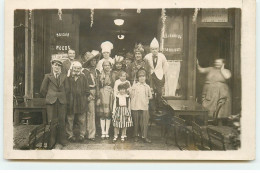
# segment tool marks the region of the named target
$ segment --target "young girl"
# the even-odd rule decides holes
[[[101,138],[104,139],[106,138],[107,140],[109,137],[109,131],[111,120],[111,115],[113,107],[112,107],[114,95],[113,92],[114,80],[115,82],[114,77],[111,71],[111,67],[112,67],[111,63],[108,61],[104,61],[103,64],[103,69],[99,77],[100,82],[99,86],[100,86],[99,94],[99,98],[97,102],[98,107],[99,105],[98,113],[99,111],[101,130],[102,130],[102,134]]]
[[[126,79],[127,75],[125,71],[121,71],[119,74],[119,79],[116,80],[114,86],[114,94],[115,96],[119,93],[118,88],[119,85],[123,83],[125,83],[127,86],[128,89],[130,86],[130,82],[127,80]]]
[[[133,126],[133,123],[131,115],[130,103],[130,99],[129,95],[126,94],[126,92],[129,86],[125,83],[122,83],[118,85],[118,89],[119,93],[116,96],[114,101],[113,110],[113,115],[112,115],[114,130],[114,137],[113,142],[116,142],[117,139],[119,134],[120,129],[122,129],[121,140],[123,142],[124,142],[126,137],[127,137],[126,134],[127,127],[129,127]]]
[[[124,57],[120,56],[117,56],[116,54],[115,58],[115,62],[114,67],[112,72],[115,77],[116,81],[118,78],[119,80],[120,72],[122,72],[124,68],[123,67],[123,63]]]

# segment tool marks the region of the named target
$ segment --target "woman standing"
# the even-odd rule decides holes
[[[137,82],[137,71],[142,68],[143,69],[145,69],[147,73],[146,80],[149,81],[149,64],[143,59],[144,51],[144,50],[141,44],[139,44],[135,46],[134,50],[134,54],[135,58],[134,62],[132,62],[126,70],[127,73],[129,77],[130,83],[133,84]]]
[[[97,102],[98,106],[99,104],[99,110],[98,108],[100,118],[100,122],[102,134],[101,137],[102,139],[107,138],[108,140],[109,136],[109,131],[111,120],[111,115],[113,107],[113,88],[115,80],[115,78],[113,75],[111,70],[112,66],[110,62],[108,61],[104,61],[102,65],[103,67],[103,69],[101,73],[99,78],[100,82],[100,90],[99,97],[100,97]]]
[[[203,89],[202,94],[202,104],[209,112],[209,118],[213,118],[213,114],[215,111],[217,107],[218,101],[222,98],[226,100],[224,104],[221,108],[218,115],[218,118],[223,119],[223,118],[227,118],[231,113],[231,102],[230,91],[226,81],[231,78],[231,72],[227,69],[225,69],[225,60],[219,58],[214,60],[214,67],[202,68],[202,66],[201,68],[197,59],[197,68],[200,73],[202,73],[206,74],[206,78]],[[223,123],[220,120],[219,123]]]
[[[113,59],[110,57],[111,51],[113,48],[113,44],[111,42],[107,41],[106,41],[102,43],[101,46],[102,51],[103,59],[101,59],[98,63],[96,68],[101,72],[103,69],[103,65],[102,65],[104,61],[109,61],[113,67],[114,63],[114,59]]]

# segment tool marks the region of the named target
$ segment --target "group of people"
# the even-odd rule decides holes
[[[96,134],[96,114],[100,119],[101,139],[108,139],[110,126],[113,125],[114,131],[113,142],[117,142],[121,130],[120,140],[124,142],[127,136],[126,132],[128,127],[133,127],[134,131],[134,141],[137,142],[141,139],[148,144],[152,141],[147,136],[148,131],[149,113],[149,106],[151,98],[155,98],[158,111],[162,106],[162,91],[165,81],[165,75],[168,66],[166,58],[163,54],[159,52],[159,44],[155,37],[150,44],[151,53],[145,54],[143,46],[139,43],[133,50],[134,54],[127,53],[125,57],[121,56],[110,57],[113,46],[112,42],[106,41],[101,44],[102,54],[95,50],[85,53],[83,60],[75,60],[75,50],[68,50],[68,59],[63,62],[59,59],[54,57],[51,61],[52,71],[44,77],[41,87],[40,92],[46,99],[48,122],[51,128],[50,146],[53,146],[56,142],[62,145],[67,145],[68,141],[73,142],[78,141],[83,142],[86,138],[90,140],[95,140]],[[74,129],[76,123],[79,127],[79,136],[76,136]],[[58,129],[56,130],[56,124],[58,124]]]
[[[103,42],[101,45],[102,52],[95,50],[85,53],[81,60],[75,60],[75,51],[71,49],[68,52],[68,59],[65,61],[54,57],[51,61],[52,68],[51,73],[45,75],[41,87],[40,92],[46,99],[48,122],[51,128],[50,142],[50,146],[54,146],[56,142],[67,146],[68,141],[73,142],[79,141],[83,142],[86,138],[93,141],[96,136],[97,126],[96,117],[99,118],[101,134],[101,139],[109,139],[110,135],[109,131],[111,124],[114,129],[113,143],[117,141],[121,130],[120,140],[124,142],[127,136],[127,128],[133,126],[134,141],[137,142],[141,139],[148,144],[152,141],[147,137],[150,111],[160,111],[163,107],[162,92],[165,82],[165,75],[167,71],[168,65],[166,58],[163,54],[159,52],[159,44],[155,37],[150,44],[150,53],[145,55],[143,46],[140,44],[135,45],[133,53],[127,53],[125,57],[116,55],[113,59],[110,55],[114,45],[108,41]],[[231,103],[229,87],[226,82],[231,76],[231,72],[225,68],[225,60],[221,59],[215,59],[213,67],[202,68],[197,60],[197,66],[198,72],[206,74],[206,78],[202,93],[202,104],[209,112],[209,117],[212,117],[219,103],[219,100],[224,99],[224,104],[219,112],[218,118],[224,118],[231,114]],[[79,136],[76,136],[74,128],[75,123],[79,128]],[[58,123],[58,128],[55,127]]]

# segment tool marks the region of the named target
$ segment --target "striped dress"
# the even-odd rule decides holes
[[[131,117],[130,101],[130,97],[127,95],[122,95],[118,94],[115,98],[113,108],[113,117],[112,115],[113,122],[113,126],[119,128],[129,127],[133,126],[132,115]]]

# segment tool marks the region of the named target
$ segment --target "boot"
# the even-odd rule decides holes
[[[103,139],[107,136],[104,135],[106,134],[105,129],[105,120],[104,119],[100,119],[101,133],[102,131],[101,135],[101,139]]]
[[[106,119],[106,128],[105,135],[108,140],[109,137],[109,131],[111,120],[110,119]]]

